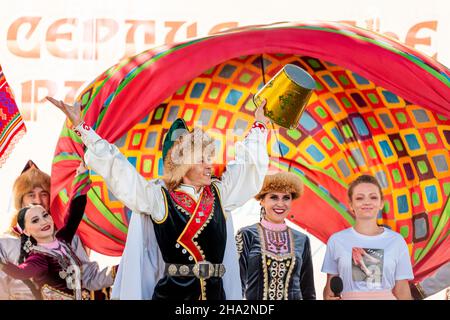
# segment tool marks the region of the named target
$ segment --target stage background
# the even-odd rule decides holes
[[[173,0],[159,1],[129,0],[125,1],[109,0],[96,1],[88,0],[66,1],[50,0],[0,0],[0,62],[7,80],[15,95],[17,104],[26,123],[27,132],[0,170],[0,225],[3,231],[8,224],[12,212],[11,189],[13,181],[20,173],[27,160],[32,159],[43,171],[50,172],[54,150],[64,119],[63,114],[44,101],[45,96],[50,95],[71,103],[81,89],[107,68],[118,62],[122,57],[135,54],[152,47],[206,35],[232,27],[288,21],[327,20],[345,22],[394,37],[414,48],[437,59],[446,66],[450,65],[450,47],[448,43],[450,2],[443,0],[413,0],[403,1],[381,0],[367,1],[349,0],[333,1],[317,0],[313,1],[287,0],[268,1],[240,0],[215,1],[199,0]],[[311,236],[317,296],[321,299],[326,276],[320,272],[326,245]],[[259,217],[259,205],[252,201],[234,214],[237,228],[256,222]],[[104,265],[116,263],[119,259],[106,257],[93,253],[92,257]],[[445,292],[441,292],[428,299],[443,299]]]

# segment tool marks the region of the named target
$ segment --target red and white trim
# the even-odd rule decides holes
[[[82,133],[87,134],[91,131],[91,127],[88,125],[83,121],[74,128],[75,133],[79,136],[81,137],[82,135]]]
[[[257,121],[255,121],[252,126],[252,130],[254,128],[259,128],[262,132],[266,132],[265,131],[267,128],[265,124],[261,122]]]

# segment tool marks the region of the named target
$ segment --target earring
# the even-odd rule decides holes
[[[265,213],[265,208],[263,207],[261,207],[260,214],[260,221],[264,218],[266,211]]]
[[[31,241],[29,236],[28,238],[24,244],[23,248],[26,253],[29,253],[31,250],[33,246],[32,242]]]

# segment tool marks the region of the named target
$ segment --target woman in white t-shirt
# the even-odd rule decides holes
[[[377,218],[379,211],[384,207],[384,202],[381,188],[377,180],[369,175],[362,175],[350,184],[348,192],[350,206],[355,216],[355,226],[336,233],[329,238],[322,268],[322,272],[327,273],[327,281],[323,294],[325,300],[336,300],[341,299],[356,300],[378,300],[412,299],[408,281],[414,278],[407,244],[400,234],[377,224]],[[335,297],[330,286],[331,279],[335,276],[339,276],[344,284],[341,296]]]

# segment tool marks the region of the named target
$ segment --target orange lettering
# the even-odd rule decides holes
[[[70,104],[73,104],[75,100],[76,95],[78,91],[84,83],[83,81],[65,81],[64,86],[71,89],[67,92],[67,93],[64,99],[64,101]]]
[[[96,19],[96,42],[99,43],[104,43],[110,40],[113,36],[117,34],[119,27],[119,26],[118,22],[112,19],[100,18],[102,19]]]
[[[395,33],[387,31],[388,32],[385,32],[382,34],[390,38],[400,41],[399,35],[398,37]]]
[[[379,32],[380,28],[380,22],[379,18],[373,19],[372,17],[371,19],[365,20],[366,24],[366,29],[370,30],[371,31]]]
[[[437,31],[437,21],[426,21],[417,24],[410,28],[407,34],[405,42],[407,46],[408,45],[414,48],[418,45],[422,45],[429,46],[431,45],[431,37],[420,37],[420,38],[416,35],[423,29],[429,29],[435,31]],[[437,58],[437,53],[433,54],[433,58]]]
[[[77,59],[78,57],[77,49],[76,47],[69,51],[60,49],[60,47],[67,47],[66,45],[58,47],[57,42],[59,40],[64,40],[73,41],[72,32],[60,32],[59,29],[63,26],[68,26],[76,27],[77,23],[77,19],[72,18],[70,19],[63,19],[57,20],[53,23],[52,23],[47,31],[46,39],[47,43],[47,48],[50,53],[54,56],[59,58],[72,59]]]
[[[32,81],[30,80],[23,83],[22,84],[22,95],[21,100],[22,100],[20,104],[21,105],[20,110],[21,115],[25,122],[26,121],[35,121],[36,119],[34,114],[32,114],[32,106],[31,102],[32,90]]]
[[[60,90],[59,82],[48,80],[29,80],[22,83],[21,112],[22,116],[25,121],[36,121],[37,117],[36,108],[38,105],[46,102],[45,96],[56,96]],[[64,89],[69,89],[65,95],[64,100],[68,103],[73,104],[75,100],[75,95],[84,83],[83,81],[64,81]]]
[[[197,35],[197,23],[192,23],[194,24],[189,25],[187,29],[187,37],[189,38],[196,37]]]
[[[356,21],[344,20],[340,21],[337,22],[342,23],[348,24],[352,26],[356,26],[357,25]]]
[[[165,21],[165,26],[171,28],[171,29],[166,36],[165,40],[165,44],[171,44],[175,42],[175,36],[178,31],[180,28],[185,22],[181,21],[167,21],[166,23]]]
[[[150,45],[154,44],[155,40],[155,21],[135,20],[126,20],[125,23],[132,24],[126,35],[126,45],[125,56],[129,56],[133,55],[137,53],[136,42],[136,33],[140,32],[144,32],[144,37],[143,41],[145,45]]]
[[[238,27],[238,22],[224,22],[226,23],[222,23],[218,24],[211,28],[211,29],[208,34],[211,35],[217,33],[219,33],[225,31],[229,29],[236,28]]]
[[[8,30],[7,35],[7,46],[11,53],[17,56],[27,58],[40,58],[40,53],[39,42],[34,46],[28,50],[21,49],[19,45],[19,41],[18,37],[19,29],[28,27],[28,31],[25,35],[25,41],[30,40],[40,21],[42,17],[20,17],[12,23]]]
[[[45,97],[48,96],[55,96],[57,93],[57,85],[54,81],[48,80],[34,80],[34,96],[33,103],[42,103],[46,101]]]
[[[84,33],[83,40],[88,46],[84,48],[83,55],[83,59],[90,60],[98,60],[98,55],[97,44],[106,42],[110,39],[117,33],[118,29],[118,24],[115,20],[109,19],[96,19],[94,24],[94,20],[89,20],[84,23]]]
[[[84,27],[83,41],[86,45],[83,52],[83,59],[88,60],[94,60],[97,58],[96,54],[96,50],[94,30],[94,23],[92,19],[88,20],[83,23]]]

